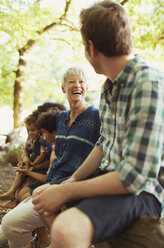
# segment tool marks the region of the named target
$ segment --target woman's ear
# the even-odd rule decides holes
[[[65,86],[66,85],[62,85],[61,88],[64,94],[65,92],[66,94]]]

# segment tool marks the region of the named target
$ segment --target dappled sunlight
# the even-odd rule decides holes
[[[0,118],[1,116],[0,120],[1,118],[0,125],[0,133],[1,135],[5,135],[12,131],[13,127],[13,111],[9,108],[11,107],[6,106],[2,106],[0,109]]]
[[[5,106],[5,105],[1,107],[0,108],[0,133],[1,139],[5,138],[8,133],[12,132],[12,131],[14,127],[13,112],[9,106]],[[32,112],[31,110],[31,112],[24,110],[21,115],[22,124],[23,124],[24,118]],[[27,135],[26,132],[27,134],[26,130],[23,130],[23,131],[22,135],[25,136]]]

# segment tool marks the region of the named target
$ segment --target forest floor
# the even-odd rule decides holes
[[[8,191],[15,177],[15,175],[12,164],[10,163],[4,163],[5,159],[4,160],[5,154],[5,152],[0,151],[0,194],[2,194]],[[5,214],[9,211],[10,211],[10,209],[6,209],[0,208],[0,225],[2,220],[2,219]],[[0,234],[0,248],[9,248],[9,247],[6,241],[6,243],[2,245],[1,242],[2,242],[1,237],[1,232]],[[0,200],[0,203],[4,203],[5,202]],[[39,247],[37,245],[37,243],[35,247]]]
[[[10,187],[15,177],[15,174],[12,165],[9,163],[4,163],[4,159],[3,159],[5,155],[5,152],[0,151],[0,194],[2,194],[6,192]],[[0,208],[0,224],[2,219],[2,217],[11,209],[4,209]],[[2,246],[0,246],[2,248],[6,248],[10,247],[6,244]],[[3,202],[1,201],[0,201],[1,204]]]

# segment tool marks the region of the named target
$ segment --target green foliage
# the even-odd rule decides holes
[[[13,102],[13,93],[14,81],[16,76],[15,73],[18,68],[18,62],[19,58],[18,54],[18,50],[25,46],[29,40],[38,40],[43,29],[50,24],[57,21],[63,13],[63,8],[58,8],[61,6],[54,5],[55,12],[50,9],[45,8],[41,10],[39,3],[35,1],[15,0],[0,0],[0,93],[1,91],[0,105],[5,104],[12,106]]]
[[[58,101],[66,104],[66,98],[63,94],[60,87],[62,75],[66,68],[73,65],[79,65],[83,67],[87,73],[89,84],[89,91],[86,99],[91,103],[97,104],[99,98],[98,93],[104,77],[96,75],[92,68],[85,58],[84,51],[79,30],[79,14],[81,9],[94,2],[94,0],[72,0],[69,10],[65,19],[61,22],[61,17],[64,12],[65,6],[68,1],[60,0],[56,0],[53,2],[49,0],[36,1],[34,0],[0,0],[0,95],[0,105],[5,104],[13,106],[13,90],[16,73],[18,68],[19,56],[18,50],[25,46],[29,40],[33,40],[37,41],[31,50],[25,53],[23,58],[26,62],[26,65],[20,68],[24,73],[22,80],[24,92],[24,108],[28,110],[33,109],[37,105],[47,101]],[[133,32],[133,39],[135,52],[140,53],[147,59],[152,62],[158,62],[163,68],[164,28],[163,22],[164,10],[163,0],[128,0],[124,7],[129,11]],[[43,30],[48,26],[57,23],[55,27],[46,32]]]
[[[163,60],[163,57],[164,53],[160,53],[164,48],[164,27],[163,23],[164,9],[164,4],[163,0],[140,0],[136,2],[137,1],[133,0],[127,2],[126,7],[127,9],[130,14],[131,24],[132,22],[133,38],[134,46],[136,51],[142,53],[143,57],[151,61],[158,61]]]

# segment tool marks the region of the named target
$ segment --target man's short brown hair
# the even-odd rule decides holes
[[[95,46],[98,51],[109,57],[114,56],[127,55],[131,53],[133,47],[131,33],[131,27],[129,18],[125,10],[122,5],[114,1],[110,0],[104,0],[106,1],[101,1],[86,9],[82,10],[80,15],[81,25],[81,33],[85,43],[86,49],[88,52],[88,41],[91,40]]]

